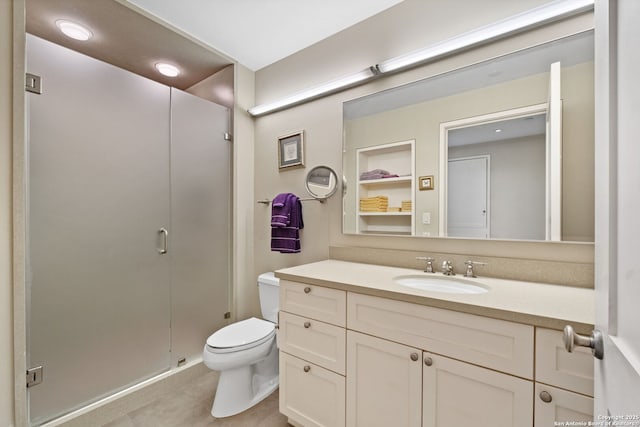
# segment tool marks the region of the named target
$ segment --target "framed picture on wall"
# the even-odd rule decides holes
[[[278,140],[278,164],[279,170],[296,167],[304,167],[304,131],[300,131],[295,133],[279,137]]]
[[[433,190],[434,188],[434,176],[432,175],[430,176],[423,176],[419,177],[419,189],[420,191],[427,190]]]

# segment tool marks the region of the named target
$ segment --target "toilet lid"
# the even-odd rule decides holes
[[[214,348],[230,348],[244,346],[264,339],[270,336],[275,330],[275,325],[271,322],[255,318],[250,318],[224,327],[213,334],[207,340],[207,345]]]

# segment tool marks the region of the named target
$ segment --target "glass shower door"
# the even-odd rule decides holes
[[[168,236],[160,230],[169,225],[170,88],[30,35],[27,39],[27,71],[42,77],[43,94],[28,94],[29,118],[28,165],[28,359],[29,367],[43,366],[43,383],[29,389],[30,417],[32,424],[38,424],[75,409],[168,369],[170,360],[170,261],[163,251]]]
[[[231,194],[231,143],[223,137],[228,130],[229,114],[226,108],[179,90],[171,88],[171,182],[172,196],[171,205],[172,219],[172,366],[182,359],[189,361],[201,358],[204,345],[209,335],[227,324],[225,313],[229,311],[230,300]]]

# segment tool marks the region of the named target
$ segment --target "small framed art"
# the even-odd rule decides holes
[[[434,188],[434,176],[432,175],[430,176],[423,176],[419,177],[419,189],[420,191],[429,190],[433,190]]]
[[[300,131],[295,133],[279,137],[278,140],[278,164],[279,170],[296,167],[304,167],[304,131]]]

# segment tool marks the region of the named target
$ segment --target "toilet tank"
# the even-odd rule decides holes
[[[259,295],[262,315],[264,319],[277,324],[277,318],[279,307],[279,279],[275,277],[274,272],[268,272],[259,275],[258,279]]]

